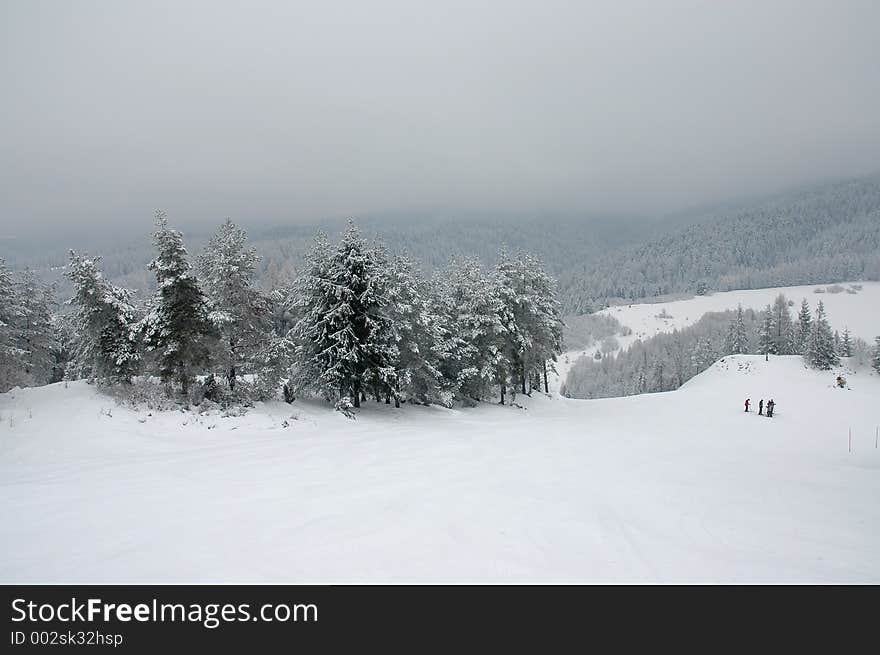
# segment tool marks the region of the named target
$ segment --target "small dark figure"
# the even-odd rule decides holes
[[[751,400],[747,398],[745,401],[745,412],[749,412],[750,401]]]
[[[768,417],[772,417],[774,412],[775,407],[775,403],[772,399],[768,402],[767,407],[767,412],[766,416]]]
[[[292,389],[288,383],[285,383],[282,388],[284,401],[289,404],[295,401],[295,397]]]
[[[759,402],[759,415],[763,415],[763,410],[764,402],[762,398]]]

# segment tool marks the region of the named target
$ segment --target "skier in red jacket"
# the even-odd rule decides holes
[[[751,400],[747,398],[745,401],[745,412],[749,412],[750,401]]]

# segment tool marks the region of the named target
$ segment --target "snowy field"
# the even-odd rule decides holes
[[[880,582],[880,454],[874,439],[880,420],[880,378],[864,372],[849,375],[851,390],[833,388],[834,372],[805,371],[799,358],[728,357],[675,392],[590,401],[541,396],[525,400],[526,409],[487,404],[463,410],[366,404],[357,421],[349,421],[320,403],[266,404],[236,419],[179,412],[148,413],[126,409],[82,382],[15,391],[0,397],[0,582],[73,583],[249,582],[300,583],[383,582]],[[743,398],[775,398],[777,414],[772,420],[742,412]]]
[[[683,328],[696,322],[707,312],[735,309],[739,303],[746,309],[762,310],[782,292],[794,303],[791,312],[794,319],[805,297],[813,313],[818,302],[823,301],[832,328],[842,332],[847,326],[854,337],[861,337],[871,345],[880,332],[880,282],[860,282],[856,283],[840,283],[842,287],[849,288],[851,284],[861,285],[862,289],[856,293],[813,293],[816,288],[826,289],[832,285],[814,285],[731,291],[665,303],[624,305],[611,307],[597,312],[613,316],[624,325],[632,329],[633,334],[625,337],[616,337],[622,348],[627,348],[634,340],[648,338],[657,334]]]

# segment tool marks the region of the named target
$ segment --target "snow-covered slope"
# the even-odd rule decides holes
[[[610,307],[599,312],[613,316],[624,325],[632,328],[633,334],[626,337],[617,337],[623,349],[636,340],[648,338],[657,334],[683,328],[696,322],[707,312],[735,309],[739,303],[745,308],[760,310],[772,302],[782,292],[795,303],[792,312],[794,317],[804,297],[814,311],[819,299],[824,303],[831,327],[842,332],[847,327],[854,337],[860,337],[870,343],[880,332],[880,282],[860,282],[861,289],[856,293],[814,293],[815,289],[826,289],[832,285],[815,285],[723,292],[676,301],[652,304],[636,304]],[[851,282],[839,286],[850,288]]]
[[[674,393],[580,402],[544,396],[524,400],[528,409],[487,405],[461,410],[367,404],[356,422],[349,421],[318,403],[266,404],[237,419],[178,412],[147,413],[123,408],[85,384],[55,385],[0,395],[0,582],[523,582],[880,582],[880,452],[873,443],[880,418],[880,378],[862,372],[849,376],[851,390],[833,388],[834,374],[805,370],[798,358],[728,357]],[[741,411],[744,397],[776,399],[778,413],[772,420]]]

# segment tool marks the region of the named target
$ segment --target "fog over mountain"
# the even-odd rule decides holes
[[[377,2],[149,2],[5,2],[1,10],[0,80],[5,96],[0,123],[0,236],[9,238],[89,230],[134,235],[160,206],[182,227],[205,228],[229,216],[245,225],[306,223],[330,217],[390,213],[417,216],[463,210],[507,214],[553,212],[588,219],[616,215],[654,217],[696,205],[774,191],[793,185],[874,172],[880,161],[880,54],[877,37],[880,5],[873,2],[599,2],[517,1],[425,3],[384,0]]]

